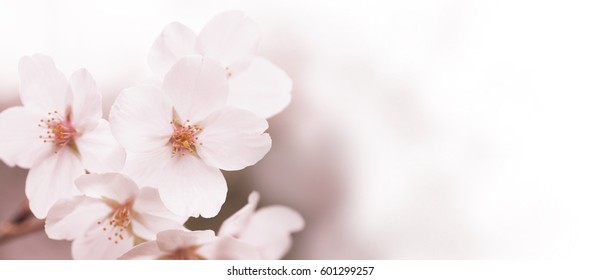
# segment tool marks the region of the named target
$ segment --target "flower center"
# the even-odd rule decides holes
[[[74,140],[77,135],[77,132],[71,122],[71,109],[69,106],[67,109],[66,116],[63,116],[57,112],[59,111],[48,112],[46,119],[41,119],[38,126],[46,130],[44,134],[39,135],[39,138],[45,143],[50,143],[55,145],[59,149],[68,145],[74,145]]]
[[[167,255],[165,255],[159,258],[161,260],[205,260],[207,259],[197,254],[197,250],[200,246],[190,246],[192,247],[180,248],[174,251]]]
[[[202,145],[202,143],[198,141],[198,134],[203,130],[197,125],[191,125],[190,120],[186,120],[183,124],[175,118],[174,120],[170,122],[173,128],[173,133],[169,141],[172,145],[172,156],[180,155],[184,156],[186,152],[192,155],[197,155],[196,144]]]
[[[96,223],[102,228],[102,230],[108,234],[107,240],[112,243],[117,244],[125,238],[124,236],[129,234],[130,225],[132,220],[131,213],[132,202],[129,201],[124,204],[117,204],[111,200],[108,205],[112,205],[113,211],[102,220]]]

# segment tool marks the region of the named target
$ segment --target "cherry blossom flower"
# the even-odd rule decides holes
[[[289,104],[291,97],[292,82],[285,72],[264,58],[255,54],[259,39],[258,25],[252,20],[245,17],[241,11],[228,11],[220,14],[213,18],[198,35],[188,27],[180,23],[176,22],[167,25],[151,47],[149,58],[149,64],[154,73],[161,79],[179,59],[187,55],[197,54],[211,58],[219,62],[229,80],[230,92],[228,104],[240,108],[249,110],[264,118],[268,118],[280,112]]]
[[[40,54],[22,58],[18,66],[21,80],[20,96],[23,106],[8,108],[0,114],[0,157],[7,165],[31,168],[26,179],[26,192],[31,210],[37,218],[44,218],[49,208],[58,200],[78,194],[72,180],[87,172],[103,172],[118,171],[122,168],[125,158],[124,150],[120,147],[111,134],[108,122],[102,118],[102,99],[94,80],[87,70],[81,69],[73,73],[69,80],[56,68],[51,58]]]
[[[197,231],[177,230],[167,230],[157,234],[157,240],[140,244],[121,256],[119,259],[129,259],[148,260],[152,259],[173,260],[239,260],[260,259],[259,253],[255,248],[237,240],[229,237],[216,237],[212,230]]]
[[[256,207],[259,200],[259,195],[256,191],[249,195],[248,204],[224,221],[218,233],[219,237],[229,236],[251,245],[258,249],[262,259],[279,259],[283,257],[291,247],[292,242],[291,233],[297,232],[303,229],[304,225],[304,220],[297,212],[287,207],[281,206],[269,206],[256,211]]]
[[[148,85],[125,89],[116,100],[111,110],[110,117],[112,130],[116,138],[127,150],[127,159],[123,172],[141,184],[158,188],[162,200],[169,209],[182,216],[193,216],[214,217],[226,199],[227,186],[221,170],[238,170],[257,163],[271,148],[271,138],[265,131],[268,127],[267,121],[248,111],[226,106],[227,92],[227,82],[219,65],[208,58],[197,56],[187,56],[178,61],[166,75],[161,88]]]
[[[187,217],[178,216],[167,210],[161,201],[156,188],[139,188],[137,184],[127,177],[118,173],[108,173],[104,174],[90,174],[81,176],[74,182],[83,195],[77,196],[57,202],[50,210],[47,217],[45,230],[48,236],[53,239],[59,239],[74,240],[72,247],[72,254],[74,259],[115,259],[133,247],[137,243],[146,240],[154,240],[158,232],[170,229],[182,229]]]

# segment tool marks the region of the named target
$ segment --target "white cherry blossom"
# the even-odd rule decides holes
[[[282,111],[289,103],[291,98],[292,82],[285,72],[264,58],[255,54],[259,39],[259,31],[256,22],[246,17],[239,11],[228,11],[215,16],[197,35],[192,29],[178,22],[174,22],[166,26],[154,43],[149,53],[149,65],[156,75],[162,78],[179,59],[187,55],[198,54],[218,61],[229,81],[230,91],[228,104],[237,107],[249,110],[264,118],[268,118]]]
[[[118,171],[122,168],[125,158],[124,150],[120,147],[111,134],[108,122],[102,118],[102,98],[91,75],[84,68],[73,73],[69,80],[56,68],[51,58],[40,54],[22,57],[19,64],[20,83],[20,96],[23,106],[12,107],[5,110],[0,114],[0,158],[9,166],[17,166],[30,169],[27,177],[25,190],[31,210],[36,217],[44,219],[49,208],[58,200],[78,193],[72,181],[86,172],[103,172]]]
[[[223,237],[228,236],[236,239],[253,246],[259,251],[262,259],[280,259],[287,253],[290,248],[292,243],[291,234],[299,231],[304,228],[304,221],[301,215],[292,209],[288,207],[278,205],[265,207],[255,211],[259,200],[259,195],[256,191],[249,195],[248,204],[224,221],[217,235]]]
[[[268,127],[268,122],[248,111],[226,106],[228,84],[220,66],[209,58],[198,56],[188,56],[179,60],[166,75],[161,88],[148,85],[125,89],[116,100],[111,110],[110,117],[112,130],[116,138],[127,149],[127,159],[123,172],[141,184],[158,188],[161,198],[167,207],[179,215],[213,217],[218,213],[225,200],[227,187],[224,177],[220,170],[238,170],[257,163],[271,148],[271,138],[265,131]]]
[[[260,259],[259,253],[254,247],[229,237],[216,237],[212,230],[197,231],[177,230],[168,230],[158,233],[156,241],[152,241],[141,244],[135,247],[123,255],[119,259],[155,260],[159,259],[164,260],[239,260]]]
[[[147,240],[154,240],[158,232],[171,229],[182,229],[187,217],[178,216],[167,210],[160,199],[157,190],[153,188],[139,188],[136,183],[124,175],[117,173],[108,173],[104,174],[93,174],[83,175],[74,182],[83,195],[77,196],[57,202],[50,210],[46,219],[46,234],[53,239],[59,239],[74,240],[72,247],[72,254],[74,259],[115,259],[133,247],[137,243]]]

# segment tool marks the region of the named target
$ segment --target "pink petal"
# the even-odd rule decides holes
[[[135,197],[139,191],[137,184],[129,178],[119,173],[106,173],[104,174],[87,174],[80,177],[75,180],[75,184],[80,191],[85,195],[89,197],[100,199],[108,198],[117,202],[120,204],[124,204],[127,200]]]
[[[82,196],[78,196],[68,199],[59,201],[50,209],[46,218],[45,230],[49,238],[56,239],[62,239],[71,240],[84,235],[85,231],[94,223],[111,212],[111,208],[102,201],[98,199]]]
[[[251,220],[258,203],[260,197],[258,192],[254,191],[249,196],[248,200],[248,204],[239,210],[230,217],[223,222],[218,232],[218,236],[231,236],[237,239],[241,233],[247,226]]]
[[[110,125],[114,136],[123,147],[129,152],[139,152],[152,151],[167,144],[173,132],[173,129],[170,123],[173,115],[172,106],[159,89],[151,86],[139,86],[126,89],[119,95],[112,107],[110,114]]]
[[[179,216],[202,216],[208,218],[216,216],[225,200],[227,189],[226,181],[219,169],[205,165],[202,160],[194,156],[172,156],[170,147],[142,154],[129,153],[123,172],[129,175],[142,185],[158,188],[161,198],[168,209]]]
[[[148,188],[142,188],[134,203],[133,208],[135,213],[135,217],[132,223],[133,232],[140,237],[147,240],[152,240],[156,239],[156,234],[162,231],[172,229],[184,229],[183,224],[189,217],[175,215],[164,206],[156,189]]]
[[[264,118],[268,118],[282,111],[289,103],[291,99],[292,81],[285,72],[264,58],[255,56],[252,60],[251,64],[237,75],[232,76],[230,80],[230,92],[228,104],[239,108],[246,109]]]
[[[260,252],[254,246],[230,237],[218,237],[217,240],[200,247],[197,251],[198,255],[199,255],[211,260],[256,260],[261,259]]]
[[[155,260],[161,258],[161,256],[165,255],[165,252],[161,251],[158,246],[156,241],[149,241],[136,246],[117,259],[124,260]]]
[[[166,26],[161,33],[156,39],[151,47],[148,59],[150,67],[161,80],[171,67],[181,58],[187,55],[194,54],[195,50],[196,35],[195,32],[186,26],[178,22],[173,22]]]
[[[46,131],[39,127],[41,116],[33,113],[23,107],[13,107],[5,110],[0,115],[0,157],[7,165],[12,166],[17,165],[23,168],[30,168],[33,164],[35,160],[40,159],[50,154],[52,149],[52,145],[47,143],[43,143],[43,140],[38,137]]]
[[[85,170],[80,160],[68,147],[60,149],[57,154],[53,154],[43,160],[39,161],[33,165],[27,176],[25,189],[31,210],[37,218],[45,218],[50,207],[56,202],[61,199],[73,196],[79,193],[75,187],[74,180],[81,175],[85,174]]]
[[[136,213],[136,217],[132,222],[132,230],[135,235],[144,240],[152,240],[156,239],[156,233],[166,230],[177,229],[181,230],[185,229],[183,223],[179,223],[175,221],[156,216],[146,214],[142,214]]]
[[[116,172],[121,170],[125,162],[125,151],[114,138],[111,132],[108,122],[103,119],[99,119],[95,128],[90,131],[83,132],[80,137],[76,139],[76,144],[80,153],[84,167],[89,171],[99,173],[112,172]]]
[[[72,122],[76,124],[78,127],[91,122],[95,123],[95,122],[102,117],[102,97],[97,87],[94,79],[86,69],[80,69],[72,74],[70,78],[70,91],[71,89],[73,99],[72,104]]]
[[[161,217],[170,220],[175,221],[180,224],[183,224],[188,218],[188,216],[183,216],[177,215],[172,212],[165,207],[158,193],[157,189],[145,187],[141,189],[141,190],[137,197],[135,202],[133,208],[136,212],[146,214],[152,215],[157,217]]]
[[[199,140],[203,144],[197,148],[201,158],[209,165],[225,170],[238,170],[254,164],[264,157],[271,147],[271,139],[268,133],[262,133],[268,128],[268,124],[264,119],[260,118],[248,111],[231,107],[227,107],[210,115],[203,121],[199,125],[204,129],[199,135]]]
[[[261,256],[265,259],[280,259],[285,255],[291,246],[292,242],[291,237],[291,233],[299,231],[304,227],[304,220],[297,212],[287,207],[281,206],[270,206],[257,211],[254,215],[244,231],[240,234],[239,239],[255,246],[260,250]]]
[[[242,12],[238,11],[228,11],[220,14],[214,17],[204,28],[200,33],[196,46],[198,53],[216,59],[224,66],[232,67],[233,65],[242,61],[249,61],[249,59],[255,52],[258,44],[259,36],[258,26],[254,21],[244,16]],[[238,66],[239,70],[244,66]]]
[[[183,118],[188,118],[194,121],[200,120],[209,114],[225,105],[227,100],[228,87],[226,77],[222,68],[215,62],[209,59],[198,56],[188,56],[179,60],[170,70],[165,77],[163,87],[164,92],[169,96],[174,105],[176,112]]]
[[[212,230],[193,231],[181,230],[169,230],[158,233],[157,238],[157,244],[161,251],[166,252],[172,252],[180,248],[186,248],[212,242],[215,241],[216,236]]]
[[[111,230],[104,231],[102,226],[98,226],[97,224],[94,224],[87,229],[85,235],[75,239],[72,245],[72,254],[74,259],[84,259],[95,260],[108,259],[112,260],[116,259],[134,247],[134,240],[132,236],[125,231],[122,233],[123,239],[116,237]]]
[[[55,66],[51,58],[45,55],[39,54],[22,57],[19,63],[20,85],[20,92],[21,100],[25,107],[35,112],[42,114],[55,110],[60,112],[64,112],[72,97],[69,93],[69,86],[66,78]]]

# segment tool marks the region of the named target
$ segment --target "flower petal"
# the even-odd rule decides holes
[[[79,127],[85,125],[90,122],[96,123],[95,122],[102,117],[102,97],[91,74],[85,69],[79,69],[70,76],[70,89],[73,99],[72,104],[72,122],[76,124]]]
[[[0,157],[7,165],[12,166],[17,165],[23,168],[31,168],[35,160],[46,156],[51,153],[52,145],[45,143],[39,137],[44,130],[37,125],[40,123],[41,116],[31,112],[24,107],[10,107],[0,114]]]
[[[166,252],[172,252],[180,248],[186,248],[200,245],[214,241],[216,237],[212,230],[191,231],[185,230],[167,230],[157,234],[157,244],[161,251]]]
[[[278,259],[282,258],[291,246],[292,242],[290,234],[301,230],[304,226],[304,220],[297,212],[287,207],[281,206],[270,206],[259,210],[255,213],[245,230],[240,234],[239,239],[255,246],[260,250],[261,256],[265,259]]]
[[[193,30],[186,26],[178,22],[173,22],[166,26],[154,42],[150,50],[148,58],[149,65],[153,72],[162,79],[171,67],[183,56],[194,54],[195,50],[195,45],[197,36]]]
[[[59,152],[35,163],[29,171],[26,181],[26,195],[29,200],[29,205],[32,212],[37,218],[45,218],[50,207],[56,202],[61,199],[73,196],[79,193],[75,187],[74,180],[81,175],[85,174],[85,170],[79,158],[67,146],[58,151]]]
[[[218,236],[231,236],[235,238],[238,238],[240,234],[246,227],[252,218],[258,203],[260,197],[258,192],[254,191],[249,196],[248,200],[248,204],[239,210],[230,217],[223,222],[218,232]]]
[[[174,213],[181,216],[196,216],[201,215],[206,218],[214,217],[219,211],[226,198],[227,186],[224,178],[219,169],[205,165],[200,159],[194,156],[172,156],[170,148],[163,148],[155,151],[141,154],[129,153],[123,172],[129,175],[143,186],[148,186],[158,188],[162,200],[167,208]]]
[[[292,81],[284,71],[267,60],[261,57],[254,57],[249,66],[237,75],[232,76],[229,82],[230,90],[228,105],[248,110],[264,118],[268,118],[282,111],[289,103],[291,99]]]
[[[226,105],[228,90],[227,80],[223,69],[215,62],[209,59],[198,56],[186,56],[178,61],[165,76],[163,87],[164,92],[169,96],[174,105],[176,111],[182,117],[191,119],[197,121],[202,119],[209,114]]]
[[[118,239],[109,231],[104,231],[102,227],[94,224],[86,230],[86,234],[83,236],[75,239],[72,245],[72,252],[73,258],[77,260],[84,259],[94,260],[109,259],[113,260],[116,259],[135,246],[133,237],[125,231],[122,235],[123,239]]]
[[[58,201],[49,211],[45,223],[45,230],[49,238],[56,239],[62,239],[71,240],[84,235],[85,231],[95,222],[110,213],[111,208],[99,199],[91,198],[83,196],[78,196],[69,199]]]
[[[87,174],[80,177],[75,180],[75,184],[79,190],[86,196],[99,199],[103,199],[107,198],[115,201],[121,204],[125,203],[128,199],[134,198],[138,193],[139,189],[136,183],[126,176],[119,173],[107,173],[103,174]]]
[[[25,107],[35,112],[42,114],[56,110],[60,112],[64,112],[67,104],[71,101],[72,97],[68,89],[69,87],[66,77],[56,68],[52,59],[48,56],[40,54],[36,54],[32,56],[26,56],[22,58],[19,63],[20,85],[20,94],[21,100]]]
[[[121,170],[125,162],[125,151],[114,138],[111,132],[108,121],[101,119],[97,121],[96,127],[90,131],[83,132],[80,137],[75,140],[84,166],[88,171],[97,173],[116,172]]]
[[[203,29],[199,35],[197,43],[197,51],[201,54],[215,59],[222,63],[223,67],[232,66],[235,62],[246,60],[255,53],[258,44],[259,36],[259,32],[257,24],[253,20],[246,18],[242,12],[238,11],[228,11],[215,16]]]
[[[182,223],[178,223],[178,222],[161,217],[145,214],[141,214],[137,213],[132,222],[132,230],[135,235],[144,240],[152,240],[156,239],[156,234],[161,231],[173,229],[178,229],[182,230],[185,229]]]
[[[136,246],[117,259],[122,260],[154,260],[158,259],[165,254],[158,246],[156,241],[149,241]]]
[[[133,232],[138,236],[146,240],[152,240],[156,239],[156,234],[161,231],[173,229],[185,229],[182,224],[189,218],[186,216],[179,216],[172,213],[165,207],[160,198],[158,191],[152,188],[142,188],[135,201],[133,207],[135,214],[132,224]]]
[[[211,260],[256,260],[261,259],[260,252],[254,246],[230,237],[218,237],[216,241],[207,244],[199,248],[197,254]]]
[[[167,144],[171,136],[173,129],[170,123],[172,119],[172,107],[161,91],[155,87],[149,86],[138,86],[126,89],[118,96],[112,107],[110,114],[110,125],[114,136],[123,147],[129,152],[140,152],[151,151]]]
[[[268,124],[265,119],[260,118],[248,111],[231,107],[227,107],[208,116],[204,121],[200,122],[200,126],[204,130],[199,134],[201,145],[197,146],[201,158],[209,165],[225,170],[238,170],[254,164],[264,157],[271,147],[271,139],[268,133],[262,133],[268,128]]]
[[[135,202],[133,208],[136,212],[141,213],[147,214],[175,221],[180,224],[183,224],[188,218],[188,216],[183,216],[177,215],[172,212],[165,207],[158,193],[157,189],[153,188],[143,187],[137,197]]]

